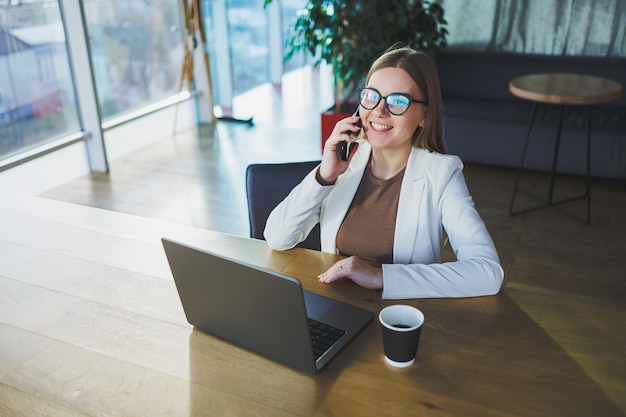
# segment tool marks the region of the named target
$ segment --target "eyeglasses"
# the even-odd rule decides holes
[[[370,88],[361,88],[359,95],[359,102],[362,107],[368,110],[373,110],[379,103],[384,98],[385,105],[390,114],[399,116],[405,113],[413,102],[417,102],[422,104],[429,105],[426,101],[417,100],[405,94],[399,93],[393,93],[387,96],[382,96],[376,89]]]

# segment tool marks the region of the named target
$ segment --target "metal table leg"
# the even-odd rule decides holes
[[[519,183],[521,176],[531,131],[535,120],[537,103],[533,101],[530,120],[519,165],[517,172],[513,191],[509,207],[509,215],[513,216],[549,207],[553,207],[559,205],[577,200],[583,199],[587,199],[587,215],[584,224],[588,225],[590,221],[590,190],[591,186],[590,167],[591,138],[592,106],[588,105],[588,120],[586,152],[586,191],[585,195],[572,197],[554,202],[553,198],[555,182],[556,178],[557,166],[564,115],[564,105],[560,106],[556,139],[553,153],[552,166],[550,177],[550,183],[547,200],[545,204],[531,207],[518,211],[514,211],[514,207],[515,197],[519,189]]]
[[[531,114],[526,136],[520,161],[517,171],[516,178],[512,195],[509,207],[509,215],[513,216],[520,213],[518,212],[514,212],[513,209],[515,198],[520,180],[524,162],[531,131],[534,123],[536,112],[537,103],[533,101],[532,105]]]

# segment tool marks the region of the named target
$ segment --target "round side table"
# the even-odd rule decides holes
[[[587,75],[562,73],[546,73],[544,74],[534,74],[518,77],[510,81],[509,90],[513,95],[533,102],[530,120],[508,212],[511,216],[561,204],[580,199],[587,199],[587,215],[585,225],[590,223],[590,190],[591,186],[590,163],[592,116],[592,105],[612,101],[620,97],[622,90],[621,84],[612,80],[600,77]],[[558,125],[552,164],[549,192],[547,202],[539,206],[527,208],[517,212],[513,210],[515,197],[517,193],[529,139],[536,113],[537,103],[555,104],[560,106]],[[553,195],[563,119],[565,105],[588,105],[587,143],[586,154],[586,194],[554,202]]]

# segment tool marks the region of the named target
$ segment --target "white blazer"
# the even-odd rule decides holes
[[[496,294],[500,289],[504,275],[496,249],[483,221],[476,210],[462,173],[463,165],[458,156],[442,154],[412,147],[401,186],[394,239],[393,264],[383,264],[383,298],[396,299],[443,297],[466,297]],[[267,221],[264,236],[271,248],[278,250],[290,249],[305,239],[316,223],[321,223],[321,251],[337,254],[336,236],[359,185],[370,157],[371,146],[366,142],[361,144],[348,169],[332,186],[321,186],[315,178],[315,170],[308,174],[272,212]],[[444,238],[444,228],[456,256],[457,261],[441,263]]]

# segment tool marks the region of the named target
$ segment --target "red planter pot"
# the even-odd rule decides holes
[[[338,121],[350,116],[350,113],[345,113],[330,111],[328,111],[321,114],[321,145],[323,150],[326,141],[330,136],[334,127]]]

